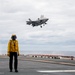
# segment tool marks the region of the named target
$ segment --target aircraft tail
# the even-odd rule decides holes
[[[32,20],[29,18],[29,21],[26,21],[27,24],[30,25]]]
[[[29,21],[26,21],[27,24],[30,25],[32,20],[29,18]]]

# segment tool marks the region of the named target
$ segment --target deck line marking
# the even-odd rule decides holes
[[[37,70],[37,72],[43,73],[47,73],[58,72],[75,72],[75,70]]]

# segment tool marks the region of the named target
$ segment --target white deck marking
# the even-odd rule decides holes
[[[75,72],[75,70],[37,70],[37,72],[46,73],[57,72]]]

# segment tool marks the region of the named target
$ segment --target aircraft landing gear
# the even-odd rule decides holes
[[[46,22],[45,24],[47,24]]]
[[[34,27],[36,25],[31,25]]]
[[[41,28],[43,27],[41,26],[40,26]]]

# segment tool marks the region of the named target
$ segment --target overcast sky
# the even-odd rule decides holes
[[[16,34],[19,42],[20,53],[30,54],[35,53],[39,53],[56,54],[58,52],[60,54],[65,54],[61,51],[70,51],[74,53],[73,51],[75,51],[75,0],[0,0],[0,54],[3,54],[7,52],[7,44],[10,39],[12,34]],[[48,21],[46,26],[43,26],[43,28],[38,27],[34,27],[26,25],[26,20],[27,22],[28,18],[31,18],[31,20],[36,20],[42,15],[43,15],[48,18],[49,18],[49,21]]]

